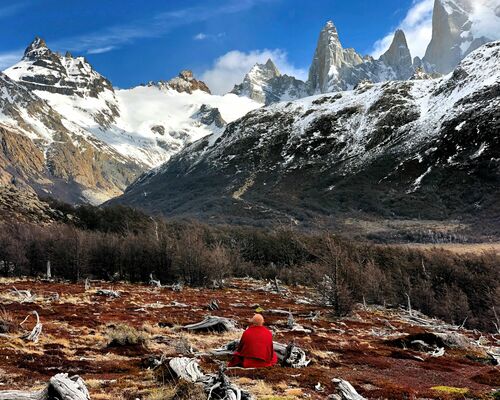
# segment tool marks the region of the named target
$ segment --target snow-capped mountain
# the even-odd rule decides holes
[[[415,71],[405,35],[403,31],[398,30],[390,47],[378,60],[368,57],[362,57],[353,49],[345,49],[341,44],[336,27],[330,20],[321,31],[312,63],[310,68],[308,81],[304,82],[287,75],[281,75],[274,63],[269,59],[266,64],[256,64],[246,76],[241,84],[235,86],[231,93],[247,97],[266,105],[279,102],[303,98],[311,95],[351,89],[363,81],[380,82],[392,80],[406,80],[413,76]]]
[[[264,64],[257,64],[246,74],[242,83],[235,86],[231,92],[239,96],[246,96],[260,103],[267,105],[278,102],[305,97],[309,95],[308,87],[304,82],[287,75],[282,75],[271,59]]]
[[[430,76],[434,77],[451,72],[465,56],[487,42],[500,39],[491,27],[500,24],[500,0],[434,0],[433,27],[432,39],[422,60],[416,56],[413,61],[405,34],[402,30],[396,30],[392,44],[387,51],[378,59],[368,56],[361,56],[355,49],[343,47],[339,37],[339,32],[332,21],[328,21],[320,33],[317,45],[309,71],[308,81],[304,82],[288,76],[281,76],[271,60],[264,64],[256,64],[246,76],[242,84],[236,85],[232,92],[241,96],[246,96],[266,105],[273,103],[306,97],[310,95],[354,89],[360,82],[370,81],[375,83],[396,80],[407,80],[413,77],[416,72],[421,69]]]
[[[498,199],[500,195],[500,123],[498,111],[500,104],[500,42],[492,42],[471,53],[450,75],[437,79],[418,79],[380,83],[362,83],[354,90],[310,97],[290,102],[284,102],[253,111],[241,119],[228,125],[223,134],[202,139],[183,150],[162,167],[144,175],[128,188],[125,194],[113,201],[171,215],[193,215],[216,220],[253,222],[288,219],[297,222],[360,211],[377,216],[400,216],[438,219],[477,216],[499,218]]]
[[[72,57],[68,52],[64,57],[50,50],[42,39],[36,38],[28,47],[21,61],[5,71],[0,80],[0,124],[10,132],[23,135],[32,140],[42,154],[41,170],[46,178],[47,185],[34,185],[39,192],[55,195],[56,189],[50,187],[57,179],[67,183],[69,192],[65,200],[100,202],[120,193],[139,173],[159,165],[167,160],[187,143],[221,130],[224,124],[242,116],[261,105],[254,101],[231,94],[223,96],[214,96],[203,82],[196,80],[190,71],[184,71],[174,79],[123,90],[115,90],[109,81],[93,69],[83,57]],[[77,148],[91,146],[94,152],[86,164],[99,163],[103,154],[119,166],[105,167],[105,172],[97,172],[100,168],[94,165],[94,178],[82,180],[78,166],[69,160],[70,156],[82,157],[81,151],[71,148],[71,144]],[[59,153],[61,165],[65,164],[65,173],[58,174],[56,169],[50,168],[54,161],[50,158],[55,145],[65,149]],[[116,180],[109,175],[117,175]]]
[[[453,70],[464,57],[485,43],[494,40],[500,39],[499,37],[494,37],[494,31],[486,29],[495,26],[500,26],[500,2],[496,0],[435,0],[432,25],[432,39],[427,49],[423,62],[426,69],[430,72],[448,73]]]

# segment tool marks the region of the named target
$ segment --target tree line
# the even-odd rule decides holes
[[[76,282],[86,278],[138,282],[148,282],[151,276],[165,284],[180,282],[194,286],[221,286],[226,278],[248,276],[260,279],[279,279],[288,284],[308,285],[332,307],[332,311],[339,316],[348,314],[355,302],[393,306],[406,306],[409,297],[413,307],[428,315],[438,317],[455,324],[465,323],[467,327],[491,331],[495,329],[495,311],[500,311],[499,256],[492,252],[460,255],[440,249],[426,250],[376,245],[348,240],[331,232],[306,233],[288,228],[261,229],[248,227],[212,226],[193,221],[171,221],[151,217],[126,207],[101,208],[86,206],[76,208],[59,203],[51,204],[67,216],[65,221],[43,226],[18,222],[0,223],[0,276],[44,276],[49,260],[52,276]]]

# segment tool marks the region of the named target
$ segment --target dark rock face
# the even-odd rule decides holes
[[[205,104],[203,104],[198,112],[193,115],[193,118],[198,119],[202,123],[209,126],[212,124],[218,128],[223,128],[226,124],[218,108],[215,108]]]
[[[271,223],[279,220],[305,224],[317,218],[322,219],[359,212],[378,217],[399,217],[410,218],[491,220],[498,207],[500,196],[500,79],[491,79],[500,73],[496,65],[500,58],[500,41],[487,45],[472,54],[463,62],[452,76],[434,80],[417,80],[362,85],[353,91],[340,94],[319,96],[256,110],[228,125],[223,134],[212,141],[208,138],[198,141],[174,157],[160,169],[142,176],[116,201],[172,216],[195,216],[224,222]]]

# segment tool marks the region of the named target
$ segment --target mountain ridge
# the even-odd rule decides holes
[[[451,75],[439,79],[402,81],[363,85],[352,91],[315,96],[291,102],[280,103],[256,110],[228,126],[223,134],[214,139],[208,137],[189,146],[160,168],[144,175],[111,203],[126,204],[169,216],[187,216],[228,222],[277,219],[302,223],[330,215],[341,215],[358,210],[380,217],[390,217],[394,212],[398,217],[442,219],[471,215],[488,215],[499,195],[499,122],[494,109],[499,106],[500,72],[497,66],[500,61],[500,42],[494,42],[483,46],[467,57]],[[442,186],[448,181],[452,188]]]

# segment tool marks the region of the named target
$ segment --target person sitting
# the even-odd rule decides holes
[[[243,334],[231,361],[228,365],[229,367],[260,368],[269,367],[275,365],[278,359],[276,353],[273,348],[273,336],[271,331],[264,326],[264,320],[263,316],[259,314],[255,314],[249,321],[250,325]]]

